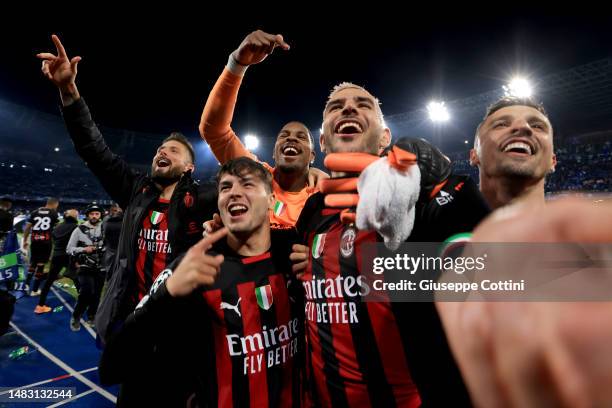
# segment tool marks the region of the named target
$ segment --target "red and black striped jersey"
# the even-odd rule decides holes
[[[369,290],[366,275],[372,271],[361,271],[366,251],[362,249],[364,245],[383,241],[375,231],[360,231],[353,225],[341,224],[339,210],[324,207],[324,194],[316,194],[308,200],[297,223],[298,233],[310,248],[309,264],[301,280],[305,290],[307,349],[307,368],[311,385],[313,403],[318,406],[332,407],[386,407],[451,406],[456,407],[469,405],[469,398],[447,344],[440,321],[433,303],[408,303],[392,302],[386,299],[376,302],[366,302],[361,299]],[[470,231],[488,214],[488,209],[475,184],[466,177],[451,176],[444,186],[430,202],[417,203],[414,229],[407,241],[418,242],[440,242],[457,233]]]
[[[137,254],[136,263],[138,298],[138,302],[147,294],[152,284],[160,273],[167,268],[171,261],[174,259],[172,255],[172,248],[168,239],[168,215],[169,200],[160,198],[149,208],[148,213],[142,222],[137,241]]]
[[[294,231],[272,231],[272,247],[268,252],[252,257],[241,257],[224,244],[216,245],[211,253],[221,253],[225,258],[215,285],[194,292],[190,297],[176,299],[169,296],[164,282],[172,273],[172,269],[182,258],[177,259],[158,278],[151,287],[151,293],[144,298],[134,314],[126,322],[118,337],[123,353],[117,354],[118,342],[108,345],[103,360],[114,359],[117,365],[121,355],[130,356],[129,350],[140,346],[138,339],[153,331],[165,330],[164,335],[150,335],[161,342],[155,346],[165,347],[164,355],[173,354],[170,350],[177,350],[176,359],[181,360],[181,375],[190,374],[199,406],[242,407],[297,407],[302,405],[304,356],[303,291],[298,281],[292,278],[288,251],[295,239]]]
[[[58,220],[58,215],[55,210],[45,207],[41,207],[30,214],[28,221],[32,226],[31,231],[31,241],[33,245],[42,244],[46,244],[51,245],[52,239],[52,231]]]

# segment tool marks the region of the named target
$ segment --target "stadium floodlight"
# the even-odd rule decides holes
[[[522,98],[526,98],[530,97],[533,93],[533,89],[531,85],[527,79],[520,77],[514,77],[508,84],[503,86],[505,96]]]
[[[450,119],[450,115],[445,105],[445,102],[432,101],[428,104],[427,109],[429,116],[430,120],[434,122],[445,122]]]
[[[60,148],[59,150],[59,147],[55,147],[54,150],[55,152],[59,152]]]
[[[469,144],[469,141],[468,140],[464,140],[464,141],[465,144]]]
[[[249,150],[255,150],[258,148],[259,144],[259,140],[256,136],[251,134],[247,134],[244,139],[245,147]]]

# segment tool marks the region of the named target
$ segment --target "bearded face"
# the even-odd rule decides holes
[[[169,185],[179,180],[183,173],[194,168],[188,149],[181,143],[174,140],[171,140],[166,142],[159,147],[155,156],[154,156],[151,168],[151,175],[154,181],[163,186]]]

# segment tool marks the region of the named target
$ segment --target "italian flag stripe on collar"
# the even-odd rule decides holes
[[[273,211],[276,216],[280,216],[284,208],[284,203],[278,200],[277,200],[274,206],[274,207]]]

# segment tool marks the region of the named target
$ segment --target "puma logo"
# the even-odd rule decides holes
[[[239,309],[238,308],[241,298],[239,298],[238,301],[235,306],[230,304],[226,302],[221,302],[220,307],[221,310],[225,309],[229,309],[234,311],[234,312],[238,314],[239,317],[242,317]]]

